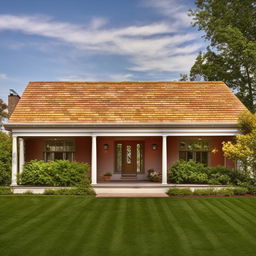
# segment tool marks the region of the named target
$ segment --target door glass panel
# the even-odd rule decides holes
[[[116,172],[121,172],[122,170],[122,145],[123,144],[119,143],[117,144],[116,145]]]
[[[127,145],[126,150],[126,158],[127,164],[131,164],[132,160],[131,162],[132,158],[131,160],[132,156],[132,149],[131,145]]]

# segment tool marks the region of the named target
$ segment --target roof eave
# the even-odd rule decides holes
[[[71,128],[118,128],[116,127],[123,128],[178,128],[185,128],[183,127],[196,128],[237,128],[237,123],[6,123],[8,124],[4,124],[5,129],[10,131],[11,130],[15,128]]]

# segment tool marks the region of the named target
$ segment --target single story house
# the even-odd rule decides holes
[[[223,82],[168,82],[134,81],[112,82],[42,82],[30,82],[24,92],[5,127],[11,131],[13,140],[12,167],[12,186],[17,185],[17,174],[22,171],[24,163],[35,159],[47,161],[62,159],[89,163],[91,167],[91,184],[101,183],[103,173],[112,172],[112,179],[117,181],[132,179],[140,181],[147,179],[147,169],[153,169],[162,173],[162,185],[167,184],[167,172],[169,167],[179,159],[187,160],[191,159],[209,166],[223,165],[229,167],[234,167],[234,163],[223,156],[222,147],[222,141],[232,140],[235,135],[239,133],[237,126],[238,115],[246,108]]]

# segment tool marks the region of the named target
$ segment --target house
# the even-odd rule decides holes
[[[209,166],[221,165],[233,168],[234,163],[224,158],[222,150],[222,142],[232,139],[238,133],[237,122],[239,114],[246,109],[245,107],[223,82],[154,82],[130,81],[128,82],[30,82],[24,92],[9,120],[9,122],[5,127],[12,132],[13,143],[12,168],[12,186],[17,185],[17,174],[22,171],[24,162],[35,159],[49,161],[60,159],[66,159],[71,161],[88,162],[91,166],[91,181],[94,185],[102,182],[102,175],[106,172],[113,172],[112,180],[120,180],[133,179],[138,181],[147,179],[147,169],[153,169],[162,173],[162,185],[167,185],[167,170],[175,162],[180,159],[187,160],[191,159]]]

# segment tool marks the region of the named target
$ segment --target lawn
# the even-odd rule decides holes
[[[82,255],[91,256],[89,255],[115,256],[130,255],[134,256],[141,255],[149,256],[192,255],[227,255],[243,255],[247,256],[256,254],[256,198],[131,198],[90,198],[66,196],[0,196],[0,255],[7,256],[11,255],[16,256],[42,255],[53,256],[72,255],[77,256]]]

